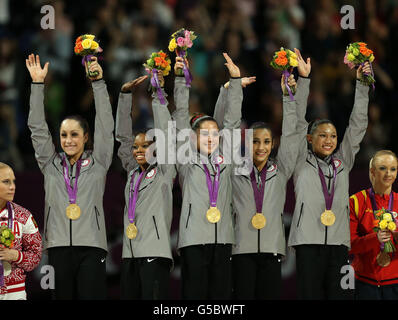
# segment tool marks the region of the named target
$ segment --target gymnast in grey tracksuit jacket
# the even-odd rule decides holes
[[[234,289],[234,297],[238,299],[278,299],[281,291],[281,271],[280,256],[286,254],[286,245],[283,220],[283,212],[285,201],[287,182],[293,172],[296,161],[297,153],[296,122],[297,122],[296,101],[291,101],[289,96],[283,96],[283,111],[282,134],[277,154],[274,159],[268,156],[271,151],[273,138],[270,127],[264,123],[256,123],[252,126],[253,130],[253,141],[248,142],[254,144],[258,139],[269,139],[269,146],[262,144],[260,150],[268,153],[265,166],[260,172],[253,162],[253,171],[257,188],[261,183],[261,172],[266,169],[264,192],[262,200],[262,212],[266,219],[266,226],[258,230],[252,225],[251,220],[254,214],[258,213],[251,178],[251,173],[239,174],[239,170],[232,174],[232,194],[235,219],[235,234],[236,242],[232,250]],[[220,94],[215,109],[215,118],[221,122],[225,106],[225,98],[227,89],[223,86],[220,90]],[[265,130],[260,133],[260,138],[255,137],[256,130]]]
[[[218,148],[212,153],[207,156],[197,150],[192,150],[192,155],[187,163],[176,162],[183,199],[179,227],[178,249],[181,253],[182,265],[183,299],[207,299],[212,298],[225,299],[230,297],[230,266],[231,246],[234,242],[234,236],[232,222],[231,174],[233,167],[223,156],[223,151]],[[241,79],[230,79],[230,88],[228,92],[227,103],[223,126],[226,130],[240,127],[242,95]],[[178,130],[191,129],[189,117],[189,89],[185,84],[184,77],[176,77],[174,95],[176,106],[174,117]],[[221,213],[221,219],[215,223],[210,223],[206,218],[206,213],[210,206],[210,200],[203,163],[206,163],[213,181],[217,170],[216,163],[220,165],[220,175],[217,207]],[[204,115],[203,119],[215,122],[213,118]],[[179,150],[182,146],[177,143]]]
[[[132,94],[120,92],[116,120],[116,140],[121,143],[117,154],[121,160],[123,167],[127,172],[127,181],[125,189],[124,234],[123,239],[121,287],[122,291],[122,299],[168,299],[168,291],[169,274],[172,264],[172,254],[170,240],[170,233],[173,210],[172,196],[173,182],[176,175],[176,169],[174,164],[151,164],[147,163],[143,166],[138,164],[132,153],[133,149],[136,145],[136,137],[146,133],[133,134],[131,113],[132,105]],[[162,130],[167,140],[167,127],[171,117],[167,105],[162,105],[157,95],[152,94],[152,105],[155,128]],[[133,195],[138,178],[142,170],[146,170],[144,177],[139,185],[138,198],[135,210],[135,221],[138,231],[136,238],[132,239],[128,238],[125,231],[130,222],[128,215],[129,197]],[[163,152],[167,159],[167,148],[175,148],[175,143],[171,147],[165,144],[159,138],[156,143],[157,155]],[[134,175],[134,181],[131,180]]]
[[[346,296],[340,285],[341,276],[340,271],[342,266],[348,264],[348,250],[350,246],[349,213],[349,173],[354,164],[356,154],[367,128],[368,97],[369,88],[358,80],[356,81],[355,100],[349,123],[341,143],[337,150],[330,155],[321,157],[311,148],[307,148],[307,129],[309,134],[308,138],[318,135],[329,136],[328,129],[332,137],[322,143],[322,148],[332,148],[331,139],[337,140],[334,127],[329,120],[319,120],[308,130],[308,124],[305,119],[305,112],[309,90],[310,79],[299,77],[296,98],[298,102],[298,120],[297,131],[299,142],[299,152],[293,176],[295,185],[296,203],[290,230],[288,245],[295,248],[298,283],[298,292],[299,298],[310,299],[340,299]],[[321,215],[325,210],[325,200],[318,168],[322,170],[329,194],[332,190],[335,170],[335,186],[334,197],[331,208],[335,216],[335,223],[329,226],[325,225],[321,222]],[[316,143],[313,137],[312,143]],[[322,124],[324,129],[320,129]]]
[[[78,293],[78,298],[104,298],[105,280],[105,258],[107,250],[107,242],[103,204],[103,198],[107,171],[112,161],[114,138],[113,134],[114,124],[111,106],[105,82],[101,79],[92,82],[96,110],[95,123],[94,143],[93,150],[84,150],[80,158],[81,164],[81,169],[77,185],[78,189],[76,203],[81,209],[81,216],[76,220],[72,220],[67,217],[65,211],[69,204],[69,197],[64,178],[63,158],[68,158],[64,152],[56,152],[51,135],[45,120],[44,102],[44,83],[31,83],[30,107],[28,125],[31,131],[32,142],[35,152],[35,156],[39,167],[44,176],[45,201],[44,224],[44,249],[48,249],[50,263],[54,264],[55,272],[55,298],[68,299],[74,299],[74,286],[80,287],[84,282],[87,286]],[[75,185],[77,164],[72,165],[66,160],[71,186]],[[80,269],[80,263],[88,263],[89,256],[93,252],[91,270]]]

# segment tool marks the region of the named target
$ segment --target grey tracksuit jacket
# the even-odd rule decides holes
[[[251,223],[251,219],[256,212],[256,207],[254,195],[251,182],[250,174],[232,174],[232,194],[235,219],[235,231],[236,243],[233,247],[232,254],[261,253],[272,253],[285,255],[286,251],[286,243],[284,231],[283,216],[283,212],[286,194],[286,184],[293,172],[295,166],[298,150],[296,130],[297,115],[296,108],[296,101],[290,101],[289,96],[283,96],[283,112],[282,135],[280,139],[280,145],[275,159],[269,159],[266,168],[267,172],[264,192],[262,212],[266,218],[266,226],[262,229],[258,230],[253,227]],[[214,113],[216,120],[221,122],[224,113],[225,105],[225,98],[229,89],[221,87]],[[257,169],[253,166],[257,183],[260,181],[259,173]]]
[[[114,138],[113,134],[114,126],[114,120],[112,114],[112,110],[105,82],[101,80],[92,82],[96,111],[94,141],[94,147],[92,151],[84,151],[81,157],[82,161],[82,166],[78,182],[77,204],[81,209],[81,215],[79,219],[73,221],[67,218],[65,211],[69,203],[69,199],[63,175],[62,157],[65,153],[56,153],[52,138],[45,120],[44,103],[44,84],[38,84],[32,83],[31,87],[30,106],[28,125],[31,131],[31,136],[37,162],[40,169],[44,176],[45,201],[44,226],[44,249],[61,246],[86,246],[97,247],[107,250],[107,244],[103,203],[103,198],[107,171],[112,161]],[[67,160],[72,187],[75,182],[76,165],[71,166]]]
[[[299,78],[297,92],[298,98],[298,126],[299,152],[293,176],[294,180],[296,199],[296,203],[290,231],[288,246],[307,244],[345,245],[350,248],[349,211],[349,173],[354,164],[355,156],[359,150],[359,146],[367,129],[368,117],[368,94],[369,88],[357,81],[356,85],[354,106],[342,142],[333,156],[337,172],[335,188],[335,193],[331,210],[335,213],[336,221],[332,226],[326,227],[320,222],[320,217],[325,208],[325,202],[320,179],[318,173],[318,163],[325,175],[327,187],[331,189],[333,173],[330,156],[324,159],[320,159],[311,151],[307,149],[306,133],[308,125],[305,119],[306,102],[309,91],[309,79]]]
[[[183,164],[177,160],[177,168],[179,175],[179,180],[182,190],[183,201],[181,211],[179,226],[178,248],[194,245],[205,244],[234,244],[234,236],[232,220],[232,195],[231,175],[234,165],[221,162],[220,167],[220,180],[217,204],[217,208],[221,211],[221,220],[214,224],[206,220],[206,213],[210,206],[210,202],[205,173],[201,162],[205,160],[212,163],[221,157],[216,156],[217,152],[215,152],[207,159],[196,150],[192,150],[192,154],[189,163]],[[240,127],[242,97],[241,79],[231,79],[227,97],[227,106],[223,123],[223,127],[228,130]],[[174,116],[178,132],[183,129],[190,129],[189,120],[189,89],[185,85],[185,78],[176,76],[174,94],[176,109]],[[213,181],[215,175],[216,169],[213,165],[207,164]],[[223,150],[219,149],[219,153],[223,158]],[[232,146],[226,146],[223,148],[228,148]]]
[[[129,193],[133,194],[135,185],[141,171],[132,154],[132,149],[135,137],[133,136],[132,127],[131,111],[132,101],[132,94],[120,93],[117,111],[116,122],[116,138],[121,144],[118,150],[118,154],[124,168],[127,172],[127,180],[125,191],[124,228],[122,258],[161,257],[172,259],[172,253],[170,241],[170,233],[173,211],[172,195],[173,183],[176,173],[176,169],[174,164],[155,164],[150,166],[139,187],[138,199],[135,212],[135,221],[138,231],[137,237],[134,239],[127,238],[125,231],[130,222],[128,216]],[[156,95],[153,95],[152,105],[153,111],[155,128],[161,129],[165,134],[167,131],[167,123],[171,119],[170,114],[166,105],[161,105]],[[136,172],[133,184],[133,190],[130,190],[131,179],[135,171]],[[160,141],[157,141],[157,148],[163,148],[165,145],[160,145]]]

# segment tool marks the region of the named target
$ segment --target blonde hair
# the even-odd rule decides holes
[[[12,170],[12,168],[8,165],[6,163],[0,162],[0,170],[3,169],[8,168]]]
[[[369,169],[374,167],[374,163],[375,159],[381,156],[385,155],[389,155],[395,158],[395,159],[398,165],[398,160],[397,156],[393,151],[389,150],[380,150],[379,152],[378,150],[370,160],[369,165]]]

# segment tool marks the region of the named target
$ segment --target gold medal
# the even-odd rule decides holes
[[[218,207],[210,207],[206,214],[206,217],[208,221],[212,223],[216,223],[220,220],[221,216],[221,212],[216,208]]]
[[[252,225],[255,229],[260,229],[264,228],[266,224],[266,220],[265,216],[261,213],[257,213],[252,217],[251,221]]]
[[[322,213],[321,217],[321,220],[322,224],[326,226],[330,226],[334,224],[336,219],[334,213],[330,210],[326,210]]]
[[[390,264],[391,260],[391,259],[388,253],[386,252],[380,252],[377,256],[376,260],[379,266],[384,267],[388,266]]]
[[[70,204],[66,209],[66,214],[69,219],[74,220],[78,219],[80,217],[81,213],[80,207],[76,204]]]
[[[130,223],[126,229],[126,234],[129,239],[135,239],[137,235],[138,231],[137,227],[136,227],[135,223]]]

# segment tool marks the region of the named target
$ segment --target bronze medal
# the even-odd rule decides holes
[[[215,207],[210,207],[206,214],[206,216],[207,220],[211,223],[216,223],[220,220],[221,216],[221,212]]]
[[[261,213],[257,213],[252,217],[251,221],[252,225],[255,229],[260,229],[264,228],[266,224],[266,220],[265,216]]]
[[[66,213],[67,217],[71,220],[75,220],[79,218],[81,214],[81,212],[80,207],[76,204],[70,204],[66,209]]]
[[[386,252],[380,252],[377,256],[376,260],[379,266],[384,267],[388,266],[390,264],[391,260],[391,259],[388,253]]]
[[[136,223],[130,223],[126,229],[126,234],[129,239],[135,239],[138,233],[138,230],[135,224]]]
[[[328,226],[332,226],[335,222],[336,218],[334,214],[331,210],[325,210],[321,215],[321,221],[323,225]]]

